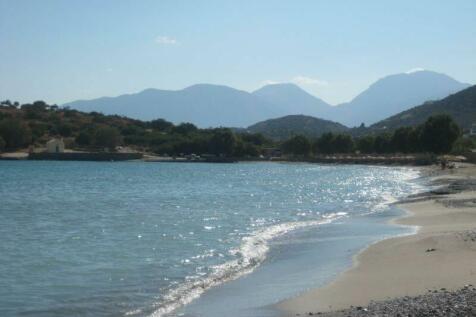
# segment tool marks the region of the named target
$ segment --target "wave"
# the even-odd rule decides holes
[[[155,308],[155,311],[149,316],[154,317],[162,317],[191,302],[209,289],[225,282],[233,280],[250,273],[260,265],[264,261],[269,250],[269,241],[285,234],[291,231],[307,227],[316,226],[330,223],[335,220],[343,217],[348,214],[344,212],[327,214],[320,220],[290,222],[273,225],[256,231],[249,236],[243,238],[240,246],[236,249],[229,251],[238,258],[213,267],[210,274],[200,279],[184,282],[168,292],[160,301]],[[136,315],[137,311],[131,313],[128,315]]]

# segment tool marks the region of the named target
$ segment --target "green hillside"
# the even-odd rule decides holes
[[[451,116],[463,130],[468,130],[474,122],[476,124],[476,84],[459,92],[437,101],[427,102],[422,105],[415,107],[392,116],[369,127],[372,131],[391,130],[404,126],[415,126],[424,122],[428,118],[433,115],[442,114],[447,114]]]
[[[331,121],[303,115],[291,115],[268,120],[257,123],[247,128],[247,130],[252,133],[260,133],[269,138],[276,140],[284,140],[296,135],[303,135],[310,138],[315,138],[325,133],[330,132],[338,133],[346,131],[350,129],[339,123]]]
[[[34,147],[39,148],[44,147],[46,142],[52,138],[63,138],[67,148],[75,150],[102,151],[106,148],[113,151],[119,146],[126,146],[133,149],[162,155],[201,154],[210,154],[241,157],[259,155],[260,149],[270,141],[259,135],[234,133],[229,129],[223,128],[201,129],[190,123],[183,123],[176,125],[163,119],[157,119],[149,121],[142,121],[114,115],[106,115],[95,112],[87,113],[54,105],[49,105],[42,101],[21,105],[17,102],[3,101],[0,105],[0,151],[14,151]]]

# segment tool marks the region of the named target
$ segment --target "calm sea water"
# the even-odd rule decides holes
[[[421,189],[414,180],[419,174],[411,168],[262,163],[216,164],[188,164],[69,162],[0,162],[0,316],[159,316],[174,315],[197,316],[221,316],[226,312],[231,316],[258,316],[273,315],[269,305],[327,281],[349,265],[352,254],[370,242],[409,230],[387,225],[385,221],[399,213],[389,202]]]

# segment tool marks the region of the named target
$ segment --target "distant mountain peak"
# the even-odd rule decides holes
[[[211,89],[220,88],[236,90],[236,89],[233,88],[225,85],[212,84],[208,83],[197,83],[199,84],[194,84],[183,89],[181,90],[190,90],[207,89]]]
[[[417,71],[388,75],[378,80],[372,84],[365,90],[348,103],[336,107],[337,112],[336,117],[340,117],[343,123],[349,126],[356,126],[363,122],[368,125],[376,122],[392,115],[428,101],[433,100],[441,99],[468,87],[468,84],[462,83],[445,74],[429,70],[422,69]]]
[[[293,83],[288,82],[284,82],[282,83],[274,83],[265,85],[258,89],[257,90],[265,89],[282,88],[293,88],[301,90],[304,90],[297,85]]]
[[[426,71],[425,69],[421,68],[414,68],[412,69],[411,69],[405,72],[407,74],[409,74],[417,72]]]
[[[161,90],[154,88],[148,88],[146,89],[145,89],[139,92],[138,94],[146,94],[155,93]],[[130,94],[125,94],[128,95],[132,95]]]
[[[267,85],[251,93],[252,94],[274,105],[283,109],[288,109],[288,114],[304,114],[312,116],[326,118],[331,107],[328,103],[310,94],[300,87],[292,83],[279,83],[277,84],[273,84]]]
[[[253,94],[257,94],[272,93],[276,92],[299,93],[305,94],[311,96],[315,98],[318,98],[314,96],[313,96],[303,89],[297,85],[293,83],[277,83],[273,84],[269,84],[262,87],[254,91]]]

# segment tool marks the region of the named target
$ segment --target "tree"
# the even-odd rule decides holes
[[[47,111],[49,107],[44,101],[36,101],[32,104],[25,104],[21,106],[21,108],[25,113],[26,118],[31,119],[39,119],[41,118],[43,113]]]
[[[6,143],[4,139],[0,136],[0,151],[1,153],[4,149],[6,145]]]
[[[175,133],[186,135],[194,132],[198,129],[194,124],[190,123],[182,123],[177,126],[172,128],[172,131]]]
[[[421,146],[427,151],[437,154],[447,153],[451,151],[453,144],[457,139],[460,134],[460,129],[450,116],[444,114],[429,117],[423,125],[420,137]]]
[[[106,126],[104,126],[97,129],[95,135],[95,144],[96,146],[105,147],[111,150],[114,150],[116,146],[120,144],[121,140],[121,136],[118,129],[117,129],[113,127]]]
[[[57,129],[58,133],[62,136],[65,137],[69,137],[73,134],[72,133],[73,128],[71,124],[65,123],[64,124],[60,124]]]
[[[150,123],[151,128],[157,130],[162,131],[166,131],[170,129],[174,126],[173,123],[170,122],[166,120],[160,118],[158,119],[152,120]]]
[[[407,153],[412,152],[412,149],[416,147],[412,144],[415,140],[412,140],[412,136],[414,133],[414,128],[412,127],[401,127],[394,131],[394,132],[391,139],[392,146],[394,150],[394,151],[398,152]]]
[[[0,102],[0,106],[11,107],[13,106],[10,100],[5,100]]]
[[[242,157],[247,156],[254,157],[258,156],[259,152],[257,146],[251,143],[245,142],[239,138],[238,138],[234,149],[234,153],[233,155],[237,157]]]
[[[409,142],[408,147],[409,152],[416,153],[416,152],[420,152],[422,151],[420,139],[422,129],[422,125],[416,126],[418,127],[413,128],[411,132],[408,137],[409,137],[408,142]]]
[[[75,139],[75,141],[78,145],[83,146],[91,146],[94,142],[94,136],[91,132],[87,131],[81,131]]]
[[[309,140],[304,136],[300,135],[298,135],[291,138],[284,142],[282,146],[283,150],[285,153],[299,156],[308,156],[311,150],[311,144]]]
[[[315,154],[320,153],[327,154],[334,153],[333,144],[335,137],[336,136],[332,133],[330,132],[322,134],[314,143],[313,146],[313,151]]]
[[[451,152],[453,154],[457,154],[457,155],[461,154],[463,155],[475,148],[476,146],[475,140],[470,137],[459,137],[454,143]]]
[[[235,135],[230,131],[232,130],[222,128],[218,128],[213,130],[212,135],[209,142],[209,146],[211,153],[218,155],[226,155],[228,156],[232,154],[236,144],[236,140]]]
[[[255,145],[260,146],[266,143],[267,143],[271,142],[265,138],[261,133],[241,133],[243,134],[239,134],[240,138],[245,142],[251,143]]]
[[[357,149],[358,150],[362,153],[374,153],[374,147],[375,137],[371,135],[367,135],[360,138],[356,141],[356,145]]]
[[[27,124],[22,121],[13,119],[15,120],[4,120],[0,122],[0,136],[4,139],[6,148],[12,148],[12,149],[24,147],[30,143],[32,138],[31,131]]]
[[[374,145],[374,149],[376,153],[380,153],[380,154],[384,153],[388,153],[392,151],[391,136],[391,135],[387,133],[384,133],[379,135],[375,138]]]
[[[346,134],[339,134],[334,138],[333,143],[333,151],[337,153],[349,153],[353,151],[354,149],[354,142],[351,136]]]

